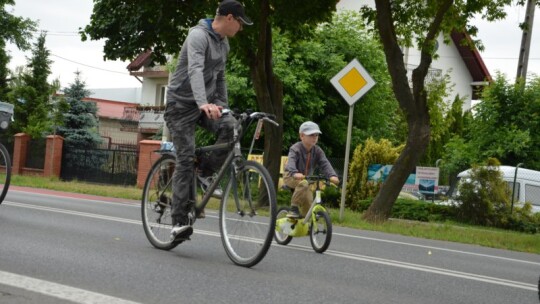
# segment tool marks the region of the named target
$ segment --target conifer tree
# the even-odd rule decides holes
[[[12,128],[12,132],[23,132],[28,134],[33,138],[37,138],[41,137],[52,128],[52,122],[49,118],[49,114],[53,108],[51,98],[54,92],[54,87],[46,81],[51,72],[50,66],[52,62],[49,58],[50,51],[45,48],[46,33],[41,33],[32,49],[32,55],[26,67],[18,76],[21,79],[8,95],[10,102],[14,104],[16,109],[14,114],[15,120]]]
[[[83,98],[87,97],[91,94],[86,88],[85,82],[80,80],[80,72],[76,72],[76,77],[74,82],[64,89],[65,100],[69,106],[69,110],[64,115],[63,125],[58,128],[58,134],[64,137],[64,146],[69,149],[85,149],[94,148],[102,141],[97,130],[98,123],[97,116],[97,107],[95,103],[83,101]]]

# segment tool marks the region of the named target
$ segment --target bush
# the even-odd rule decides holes
[[[292,193],[293,192],[288,189],[284,190],[285,189],[279,189],[277,193],[277,203],[278,207],[286,206],[289,207],[291,203]]]
[[[404,146],[394,147],[391,142],[385,139],[378,140],[378,142],[371,138],[370,138],[365,141],[364,145],[358,145],[354,151],[349,170],[349,175],[347,187],[346,201],[348,206],[360,200],[375,197],[381,187],[380,183],[368,181],[367,179],[368,171],[369,164],[393,164],[397,159]]]
[[[395,218],[420,221],[442,221],[455,219],[456,212],[455,207],[451,206],[439,205],[424,201],[404,199],[397,199],[392,209],[391,217]],[[364,200],[360,200],[351,205],[352,211],[361,212],[367,210],[372,202],[372,199],[368,199]]]
[[[331,186],[327,186],[323,189],[322,194],[322,199],[325,204],[326,202],[326,207],[338,208],[340,207],[341,199],[341,192],[339,188],[337,187]]]
[[[473,224],[477,224],[491,226],[499,226],[510,213],[510,199],[511,195],[506,183],[502,178],[502,174],[499,169],[497,160],[493,160],[486,166],[474,166],[470,171],[470,176],[462,181],[458,189],[459,193],[457,200],[461,202],[458,209],[458,216],[460,220]]]
[[[429,202],[416,200],[398,199],[394,205],[392,211],[392,217],[402,219],[412,220],[428,222],[429,221],[441,221],[450,220],[455,218],[455,207],[435,204]]]
[[[457,219],[467,223],[476,224],[520,231],[525,232],[536,233],[540,231],[540,215],[532,213],[530,204],[526,204],[522,207],[514,207],[513,213],[511,207],[511,193],[506,182],[502,178],[502,173],[498,170],[499,162],[495,159],[489,159],[486,166],[473,166],[469,178],[463,181],[459,188],[459,194],[456,199],[460,202],[458,208]]]
[[[359,212],[363,212],[368,209],[371,204],[373,200],[373,198],[369,198],[369,199],[360,200],[353,202],[350,203],[350,208],[352,211]]]

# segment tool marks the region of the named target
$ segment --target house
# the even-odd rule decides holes
[[[137,109],[139,103],[123,102],[88,97],[81,99],[85,102],[94,102],[98,108],[97,115],[99,121],[98,126],[99,135],[103,138],[104,142],[102,147],[111,149],[134,149],[140,140],[140,137],[138,128],[139,112]]]
[[[127,67],[130,75],[136,77],[142,84],[142,88],[141,99],[143,103],[152,106],[164,106],[169,74],[164,66],[152,66],[152,51],[146,51],[135,58]]]

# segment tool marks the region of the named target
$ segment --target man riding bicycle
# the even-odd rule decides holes
[[[214,19],[201,19],[196,27],[191,28],[180,51],[178,63],[167,90],[167,104],[164,118],[171,133],[173,143],[176,149],[176,168],[173,178],[172,216],[173,226],[171,232],[171,239],[188,239],[193,231],[188,215],[193,203],[190,199],[190,188],[194,163],[195,143],[195,129],[197,124],[212,132],[217,134],[217,143],[229,142],[232,138],[232,132],[235,120],[231,115],[221,115],[221,110],[228,106],[227,89],[225,78],[225,71],[226,61],[229,50],[228,38],[234,37],[236,33],[242,30],[243,25],[252,25],[251,21],[245,14],[243,6],[235,0],[224,0],[219,5]],[[201,163],[202,175],[209,177],[218,168],[226,155],[226,151],[206,157]]]

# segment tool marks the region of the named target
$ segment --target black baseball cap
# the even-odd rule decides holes
[[[248,25],[252,25],[253,23],[250,18],[245,15],[245,10],[243,5],[239,2],[235,0],[225,0],[221,1],[217,10],[217,14],[223,16],[227,16],[228,14],[232,14],[232,15],[240,20],[243,24]]]

